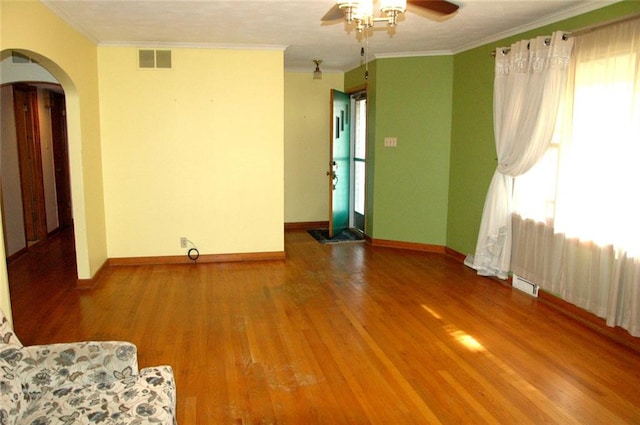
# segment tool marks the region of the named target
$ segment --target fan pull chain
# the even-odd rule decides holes
[[[361,47],[361,57],[364,57],[365,67],[365,80],[368,80],[369,73],[368,72],[368,61],[369,63],[368,57],[369,43],[367,30],[365,28],[364,35],[365,45]]]

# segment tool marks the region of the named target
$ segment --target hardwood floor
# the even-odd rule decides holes
[[[92,339],[128,340],[138,345],[141,367],[168,363],[174,368],[178,394],[178,420],[180,424],[545,424],[640,424],[640,355],[567,318],[543,303],[475,273],[457,261],[441,255],[370,246],[362,243],[321,246],[304,231],[286,231],[286,261],[158,266],[124,266],[107,268],[94,289],[75,290],[75,274],[68,234],[63,233],[9,265],[9,276],[16,333],[26,345]]]

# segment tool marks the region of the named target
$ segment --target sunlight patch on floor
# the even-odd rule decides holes
[[[435,318],[439,320],[441,320],[442,319],[440,315],[436,312],[427,306],[423,304],[420,306],[424,309]]]
[[[456,340],[465,347],[473,352],[477,352],[486,351],[485,347],[480,344],[475,338],[454,326],[455,325],[445,325],[444,327],[447,332]],[[422,303],[421,307],[437,320],[442,320],[442,317],[435,311]]]
[[[486,351],[485,347],[481,344],[472,336],[460,330],[454,331],[449,331],[450,335],[461,344],[465,347],[471,351],[475,352],[479,352]]]

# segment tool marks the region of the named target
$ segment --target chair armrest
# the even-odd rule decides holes
[[[144,368],[140,374],[112,382],[76,388],[63,388],[46,393],[37,403],[31,405],[29,409],[21,418],[21,423],[29,424],[34,423],[40,418],[46,418],[57,424],[72,420],[76,423],[88,424],[99,423],[175,425],[176,392],[172,369],[168,366]]]
[[[137,353],[136,346],[128,342],[110,341],[103,342],[89,341],[90,342],[64,343],[23,347],[20,351],[22,356],[17,365],[16,374],[21,377],[23,384],[23,391],[28,388],[28,392],[42,393],[51,388],[57,388],[67,383],[75,386],[109,382],[138,374]]]
[[[138,381],[143,381],[148,389],[148,401],[156,406],[161,407],[158,411],[153,413],[156,421],[165,424],[176,424],[176,386],[172,366],[164,365],[162,366],[148,367],[141,370]],[[138,410],[138,414],[143,413]]]

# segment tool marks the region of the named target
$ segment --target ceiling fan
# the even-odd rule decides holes
[[[340,0],[322,17],[321,21],[325,23],[332,23],[338,20],[344,19],[348,24],[355,22],[359,31],[371,27],[377,22],[385,22],[392,27],[396,25],[398,16],[406,11],[407,7],[427,10],[444,16],[452,14],[458,10],[459,6],[446,0],[380,0],[379,8],[383,15],[380,17],[374,17],[373,0]]]

